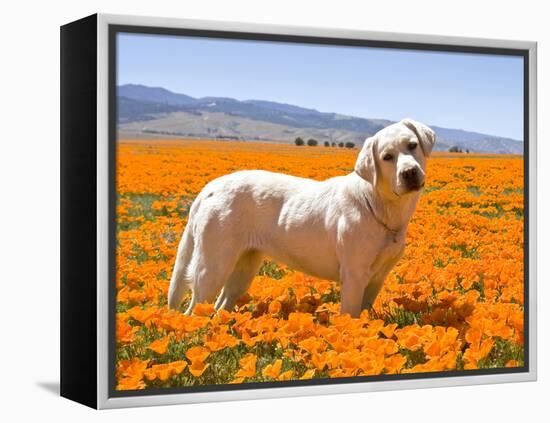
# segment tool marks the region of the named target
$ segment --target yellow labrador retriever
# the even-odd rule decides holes
[[[383,129],[366,140],[359,154],[353,173],[319,182],[313,180],[259,170],[241,171],[220,177],[207,184],[192,204],[188,222],[179,245],[169,288],[168,304],[172,308],[178,308],[186,291],[192,289],[192,300],[185,314],[190,314],[197,303],[214,301],[219,292],[215,308],[234,309],[237,298],[245,293],[261,265],[263,256],[268,255],[290,267],[320,278],[341,282],[341,312],[357,317],[362,310],[372,305],[387,275],[402,255],[407,227],[415,208],[425,180],[426,160],[435,144],[435,134],[429,127],[409,119],[404,119]]]

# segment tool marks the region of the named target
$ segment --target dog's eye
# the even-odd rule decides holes
[[[408,150],[412,151],[416,149],[418,144],[416,143],[409,143],[408,146]]]
[[[385,155],[384,153],[383,160],[385,161],[389,161],[393,160],[393,155],[388,153],[386,153]]]

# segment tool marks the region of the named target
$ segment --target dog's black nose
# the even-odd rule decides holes
[[[408,182],[411,181],[415,181],[418,175],[418,169],[415,167],[413,167],[402,171],[402,176],[404,180]]]

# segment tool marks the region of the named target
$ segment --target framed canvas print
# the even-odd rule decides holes
[[[103,408],[523,381],[536,379],[536,43],[527,42],[106,15],[97,14],[61,27],[61,395],[92,407]]]

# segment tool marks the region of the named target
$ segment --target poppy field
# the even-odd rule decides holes
[[[266,258],[248,292],[240,298],[234,311],[215,312],[212,304],[197,304],[193,316],[183,316],[190,292],[178,311],[167,308],[167,292],[175,256],[192,201],[206,183],[215,178],[241,169],[262,169],[320,180],[352,172],[358,149],[298,146],[281,144],[195,140],[122,140],[117,143],[116,186],[116,337],[115,388],[121,390],[308,379],[514,367],[524,366],[523,157],[516,156],[449,153],[434,153],[428,163],[426,187],[408,229],[405,253],[388,277],[372,309],[363,311],[358,320],[339,313],[340,299],[338,283],[311,277]]]

